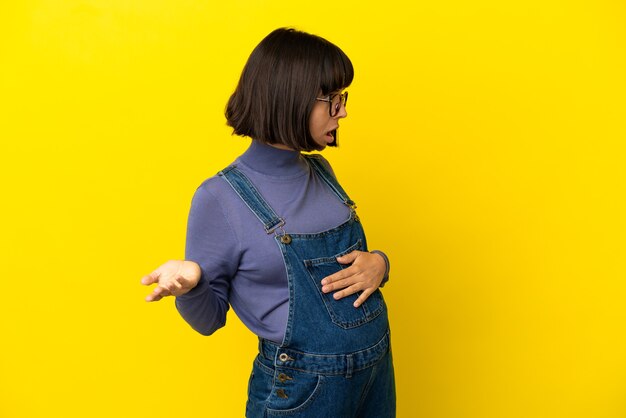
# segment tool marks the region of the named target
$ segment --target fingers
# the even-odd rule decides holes
[[[353,304],[354,307],[357,308],[364,302],[368,299],[367,298],[375,291],[371,288],[366,288],[361,294]]]
[[[338,258],[337,257],[337,261],[342,264],[348,264],[354,262],[359,255],[360,255],[361,251],[355,250]]]
[[[365,302],[370,295],[374,292],[376,288],[371,287],[365,288],[359,283],[351,286],[344,289],[333,294],[333,299],[338,300],[356,293],[363,290],[357,299],[353,304],[354,307],[357,308],[364,302]]]
[[[141,279],[141,284],[145,285],[149,285],[158,282],[160,276],[160,272],[156,269],[155,271],[145,276]]]
[[[146,296],[145,300],[148,302],[153,302],[161,300],[162,298],[167,296],[171,296],[171,292],[167,289],[163,287],[159,286],[157,286],[150,295]]]
[[[325,278],[321,281],[322,285],[326,285],[351,276],[358,272],[351,266]],[[337,258],[337,260],[340,264],[350,264],[354,262],[363,252],[356,250]]]
[[[175,295],[180,292],[183,287],[180,281],[185,279],[181,277],[177,277],[164,283],[160,283],[153,291],[150,295],[146,296],[145,300],[148,302],[152,302],[161,300],[164,297]],[[154,283],[158,281],[158,274],[156,279],[149,275],[142,278],[142,284],[148,285]]]
[[[150,285],[158,282],[160,276],[160,272],[155,271],[145,276],[141,279],[141,284],[146,285]],[[162,294],[164,290],[161,286],[157,286],[150,295],[145,298],[146,302],[152,302],[161,300],[164,295]]]
[[[329,283],[322,286],[322,292],[327,293],[336,290],[342,289],[352,285],[358,284],[359,280],[358,282],[354,275],[344,278],[346,279],[339,279],[332,281],[326,282]],[[324,281],[321,282],[324,283]]]
[[[351,295],[358,292],[358,291],[362,290],[364,284],[360,283],[356,283],[339,291],[334,293],[332,297],[336,300],[338,300]]]
[[[186,285],[188,281],[182,276],[179,276],[165,280],[156,287],[151,294],[144,299],[149,302],[158,301],[165,297],[170,296],[179,296],[186,293],[190,290],[190,287]]]
[[[352,276],[355,274],[354,269],[348,268],[340,271],[324,278],[321,282],[322,286],[328,285],[335,284]],[[336,286],[331,286],[330,289],[336,288],[340,288]]]
[[[182,286],[181,281],[184,280],[183,277],[179,276],[170,281],[165,285],[168,290],[172,293],[174,293],[178,290],[182,289]]]
[[[372,258],[364,256],[370,254],[356,250],[336,259],[338,263],[345,264],[353,264],[351,266],[324,278],[321,282],[323,292],[328,293],[337,290],[333,295],[334,300],[338,300],[354,294],[358,292],[362,292],[353,304],[355,308],[360,306],[375,290],[378,286],[376,284],[376,273],[373,272],[372,265]],[[362,254],[363,258],[355,262]]]
[[[158,295],[154,295],[152,294],[147,296],[146,296],[145,300],[147,301],[145,302],[154,302],[158,301],[162,299],[162,296]]]

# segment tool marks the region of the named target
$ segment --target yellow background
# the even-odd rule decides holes
[[[242,417],[248,377],[256,347],[255,337],[230,313],[227,327],[207,338],[194,333],[177,314],[171,299],[149,305],[142,300],[149,290],[139,284],[140,278],[168,259],[183,258],[187,215],[195,187],[245,150],[248,140],[230,136],[222,113],[251,49],[273,28],[289,25],[324,36],[344,49],[357,68],[338,149],[325,151],[344,186],[358,203],[371,246],[386,251],[392,260],[391,282],[383,289],[390,307],[400,417],[451,418],[617,418],[626,416],[626,248],[625,235],[626,4],[622,1],[531,0],[515,2],[489,0],[413,2],[318,1],[297,4],[291,1],[23,0],[2,2],[0,9],[0,94],[1,188],[0,417]]]

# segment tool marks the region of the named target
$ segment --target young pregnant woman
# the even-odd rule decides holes
[[[208,336],[225,324],[226,312],[231,305],[245,325],[259,337],[259,352],[253,364],[246,410],[247,418],[272,416],[385,418],[395,416],[395,387],[387,309],[380,288],[388,278],[389,262],[384,252],[368,251],[366,239],[355,205],[338,182],[328,162],[319,154],[302,154],[336,145],[340,120],[346,117],[347,90],[354,76],[352,63],[342,50],[321,37],[295,30],[282,28],[271,32],[252,52],[226,108],[227,122],[235,134],[252,138],[250,147],[231,164],[197,188],[189,215],[185,261],[169,261],[141,280],[144,285],[157,284],[146,300],[155,302],[167,296],[176,296],[175,304],[182,317],[197,331]]]

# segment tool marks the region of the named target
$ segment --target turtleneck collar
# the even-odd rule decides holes
[[[308,165],[301,156],[299,151],[285,150],[281,149],[253,140],[248,149],[238,158],[239,162],[253,170],[264,175],[276,177],[292,177],[308,173]]]

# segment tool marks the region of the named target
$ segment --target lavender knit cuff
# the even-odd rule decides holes
[[[386,264],[386,270],[382,281],[380,287],[383,287],[388,280],[389,280],[390,264],[389,260],[385,253],[379,250],[374,250],[369,252],[373,253],[378,254],[382,256]]]

